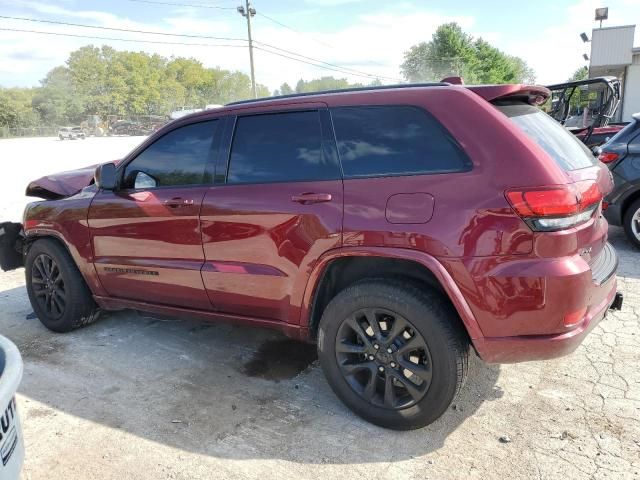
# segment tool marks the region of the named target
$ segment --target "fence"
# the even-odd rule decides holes
[[[58,127],[44,126],[40,126],[36,127],[0,127],[0,138],[27,137],[55,137],[58,133]]]

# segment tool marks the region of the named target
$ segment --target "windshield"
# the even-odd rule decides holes
[[[589,167],[595,164],[595,158],[588,148],[565,128],[541,110],[533,106],[521,103],[501,104],[495,106],[508,117],[532,139],[549,154],[560,167],[567,171]]]

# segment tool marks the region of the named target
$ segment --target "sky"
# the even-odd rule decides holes
[[[273,90],[286,81],[293,86],[301,78],[308,80],[328,75],[366,83],[377,77],[385,83],[398,83],[404,52],[417,43],[429,40],[438,25],[456,20],[468,34],[483,38],[507,53],[521,57],[534,69],[538,83],[546,84],[564,81],[578,68],[585,65],[582,55],[589,52],[589,44],[584,44],[578,35],[597,26],[593,19],[595,7],[609,6],[609,18],[603,26],[610,26],[640,23],[640,0],[543,0],[519,2],[502,0],[412,1],[345,0],[252,0],[258,15],[252,18],[253,38],[262,49],[254,51],[256,80]],[[221,40],[150,35],[33,22],[0,18],[0,86],[37,86],[49,70],[65,62],[70,52],[86,44],[109,45],[120,50],[144,51],[163,55],[194,57],[207,66],[249,72],[246,20],[235,10],[241,0],[153,0],[168,3],[163,5],[147,3],[143,0],[0,0],[0,15],[124,29],[219,37],[231,40]],[[208,43],[207,46],[179,45],[68,37],[1,30],[18,29],[158,42]],[[333,71],[269,53],[265,44],[279,48],[278,53],[291,57],[291,52],[347,69],[354,74]],[[640,33],[636,33],[636,46],[640,45]]]

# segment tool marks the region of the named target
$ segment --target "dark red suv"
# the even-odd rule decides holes
[[[28,294],[36,314],[49,329],[62,333],[91,322],[99,311],[125,308],[277,328],[293,338],[317,342],[321,365],[334,392],[359,415],[385,428],[410,429],[430,424],[445,411],[465,381],[470,347],[486,362],[512,362],[552,358],[572,352],[611,307],[620,307],[621,297],[616,291],[617,255],[607,240],[607,223],[601,215],[602,197],[613,188],[610,174],[576,138],[535,106],[546,99],[550,91],[541,87],[514,85],[470,87],[444,84],[361,89],[242,102],[185,117],[162,128],[120,162],[102,165],[95,172],[86,170],[42,178],[29,186],[28,193],[48,199],[27,206],[22,236],[11,242],[23,255],[13,263],[25,265]]]

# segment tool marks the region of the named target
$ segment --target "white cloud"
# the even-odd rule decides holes
[[[578,35],[593,26],[593,10],[600,0],[580,0],[562,10],[562,14],[530,19],[541,26],[535,35],[513,37],[498,31],[477,31],[475,18],[467,15],[445,15],[420,7],[392,2],[370,9],[370,13],[354,17],[349,25],[328,32],[326,24],[303,35],[281,28],[258,16],[253,19],[254,39],[337,65],[387,78],[382,81],[390,82],[401,77],[399,69],[405,51],[412,45],[430,39],[437,26],[445,22],[456,21],[468,32],[486,39],[508,53],[522,57],[535,69],[541,84],[564,80],[581,64],[581,56],[585,48]],[[108,44],[118,49],[141,50],[162,55],[195,57],[208,66],[248,72],[248,52],[246,48],[232,48],[150,44],[60,37],[20,33],[0,32],[0,85],[34,85],[53,67],[64,63],[71,51],[90,43],[97,45]],[[20,5],[24,17],[36,16],[112,27],[238,38],[246,38],[246,25],[243,18],[233,12],[221,14],[208,21],[197,9],[169,9],[166,18],[154,24],[136,21],[107,12],[72,8],[70,4],[60,3],[56,5],[34,0],[13,1],[10,6]],[[274,89],[285,81],[293,85],[300,77],[306,80],[325,75],[347,78],[351,81],[366,82],[370,79],[323,69],[257,50],[255,56],[257,81]],[[192,43],[218,43],[244,45],[243,42],[151,36],[5,20],[1,27],[41,30],[71,34]],[[619,0],[611,10],[607,25],[624,24],[640,17],[640,2],[636,0]],[[306,0],[316,5],[356,0]]]
[[[360,3],[366,0],[304,0],[307,4],[319,6],[336,6],[348,4]]]
[[[602,0],[582,0],[565,8],[559,16],[543,18],[548,27],[542,26],[542,22],[538,19],[530,20],[541,24],[540,33],[533,38],[520,38],[502,46],[508,53],[522,57],[536,71],[538,83],[547,84],[565,81],[577,68],[586,64],[582,58],[582,53],[589,53],[590,45],[583,43],[579,36],[581,32],[586,32],[591,38],[591,29],[597,26],[594,20],[594,10],[602,4]],[[609,18],[602,26],[609,26],[622,25],[636,23],[640,20],[640,0],[619,0],[609,10]]]
[[[400,79],[399,68],[405,50],[415,43],[429,39],[438,24],[455,20],[465,28],[473,26],[474,19],[466,16],[445,16],[424,11],[404,9],[399,14],[396,3],[393,9],[384,9],[354,18],[353,24],[330,33],[312,31],[302,35],[279,27],[258,16],[254,18],[254,39],[333,64],[387,78],[382,80],[388,82]],[[63,63],[71,51],[89,43],[111,45],[119,49],[142,50],[167,56],[185,56],[198,58],[206,65],[248,72],[248,52],[246,48],[215,48],[196,46],[141,44],[110,41],[3,32],[0,45],[0,84],[33,84],[55,66]],[[61,18],[73,23],[89,23],[110,27],[242,38],[246,37],[246,27],[241,16],[225,15],[223,20],[204,20],[191,9],[177,10],[160,24],[146,24],[104,12],[75,10],[32,0],[19,2],[23,8]],[[256,80],[274,89],[284,82],[295,83],[299,78],[310,79],[325,75],[347,78],[351,81],[368,82],[374,78],[336,72],[257,50],[255,50]],[[80,35],[194,43],[217,43],[245,45],[241,42],[159,36],[153,37],[117,32],[12,21],[7,21],[2,26]],[[31,52],[34,58],[25,61],[14,54],[18,44],[21,51]],[[36,58],[35,52],[42,52],[41,58]]]

